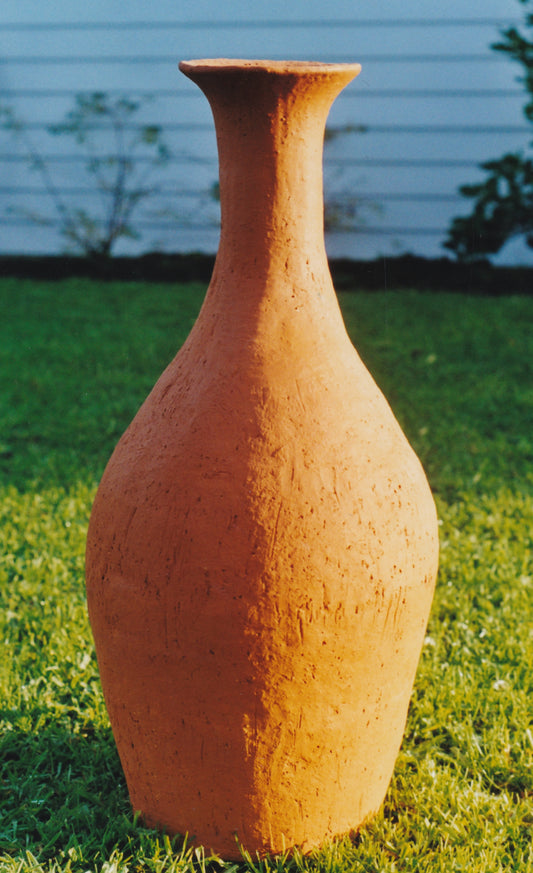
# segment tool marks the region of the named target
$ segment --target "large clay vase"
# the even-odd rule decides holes
[[[238,842],[252,852],[273,853],[298,845],[306,852],[328,838],[354,830],[380,808],[397,758],[430,608],[437,566],[437,525],[434,505],[423,470],[386,402],[348,339],[330,277],[323,243],[322,148],[326,118],[333,99],[359,72],[359,65],[213,60],[183,62],[180,69],[201,87],[211,104],[218,138],[222,224],[220,246],[208,294],[188,340],[160,378],[116,448],[101,481],[92,512],[87,545],[88,602],[105,699],[133,805],[148,825],[183,834],[228,858],[239,857]]]

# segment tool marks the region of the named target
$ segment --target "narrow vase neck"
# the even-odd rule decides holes
[[[291,62],[219,61],[193,61],[180,64],[182,71],[198,84],[209,100],[216,126],[220,173],[221,234],[218,258],[227,270],[238,269],[241,275],[248,269],[258,277],[271,271],[282,258],[288,272],[292,262],[325,260],[323,217],[322,156],[326,120],[332,102],[345,85],[359,73],[357,64],[334,65]]]

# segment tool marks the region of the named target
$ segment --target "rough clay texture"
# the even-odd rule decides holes
[[[232,61],[183,62],[181,69],[203,89],[213,108],[219,145],[222,221],[220,251],[206,300],[188,340],[161,377],[114,452],[96,495],[87,542],[87,594],[105,698],[133,804],[148,824],[181,833],[229,858],[240,856],[235,837],[252,852],[277,852],[298,844],[306,852],[329,837],[355,829],[380,807],[390,780],[401,739],[431,603],[437,566],[437,525],[434,505],[423,471],[386,402],[349,341],[332,286],[324,250],[321,159],[325,122],[332,99],[359,71],[358,66]]]

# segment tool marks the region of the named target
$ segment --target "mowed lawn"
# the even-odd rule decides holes
[[[77,871],[180,873],[193,870],[322,871],[330,873],[533,872],[533,297],[479,297],[397,290],[384,293],[343,292],[340,298],[349,333],[425,466],[439,509],[442,560],[436,594],[401,751],[384,807],[375,819],[355,836],[332,843],[310,856],[259,860],[249,857],[238,866],[143,828],[132,814],[102,698],[84,597],[84,544],[91,503],[101,471],[115,443],[158,376],[189,333],[205,293],[205,285],[155,285],[88,281],[39,282],[3,279],[0,286],[0,872]]]

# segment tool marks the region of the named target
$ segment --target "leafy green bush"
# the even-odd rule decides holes
[[[484,181],[473,185],[463,185],[459,192],[474,202],[471,215],[453,219],[445,246],[461,258],[468,259],[498,252],[507,241],[514,237],[523,235],[528,245],[533,248],[533,160],[525,154],[517,152],[481,164],[486,175]],[[501,41],[492,45],[495,50],[505,54],[521,65],[523,73],[521,80],[525,87],[528,97],[524,109],[525,118],[533,124],[533,12],[526,13],[525,22],[526,34],[513,27],[503,32]],[[531,0],[518,0],[524,5],[533,8]]]
[[[39,174],[60,225],[60,231],[69,249],[93,259],[108,259],[117,241],[122,238],[139,238],[132,219],[140,204],[160,191],[159,187],[149,183],[152,171],[167,162],[169,154],[159,125],[135,123],[135,118],[146,98],[133,99],[128,96],[113,97],[103,92],[81,93],[75,94],[74,107],[67,112],[63,121],[49,126],[48,131],[52,136],[70,136],[82,152],[84,170],[99,196],[100,208],[73,205],[65,195],[66,190],[58,185],[47,163],[29,134],[28,127],[11,105],[0,106],[0,124],[21,143],[31,168]],[[41,225],[54,224],[49,216],[25,208],[19,210],[31,221]]]

